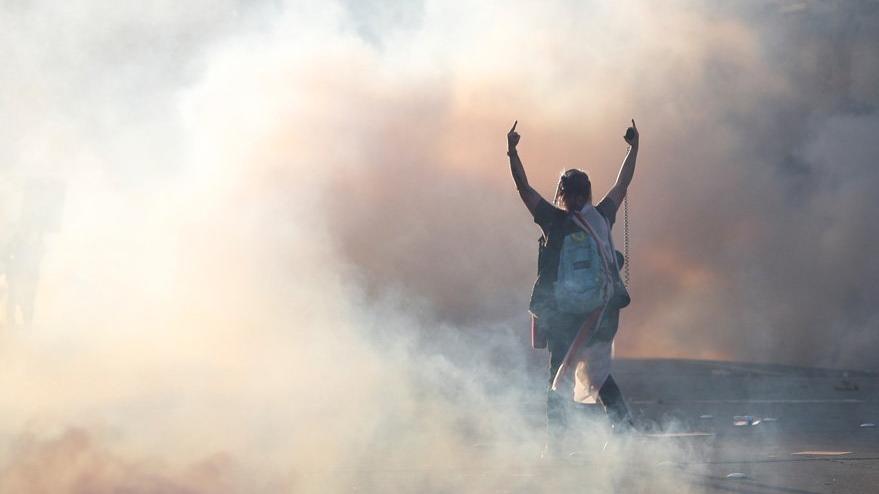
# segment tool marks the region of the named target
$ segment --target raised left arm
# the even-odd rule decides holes
[[[639,147],[639,133],[635,125],[634,119],[632,121],[632,127],[628,128],[624,139],[630,146],[627,154],[620,169],[617,179],[614,185],[607,194],[613,201],[616,207],[620,206],[626,195],[628,187],[633,178]]]

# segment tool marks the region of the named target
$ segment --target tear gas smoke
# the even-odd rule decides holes
[[[532,183],[546,195],[562,167],[589,169],[597,195],[610,186],[624,152],[621,134],[631,115],[641,127],[643,144],[632,192],[634,303],[623,319],[617,354],[722,358],[875,368],[876,289],[866,282],[879,275],[879,264],[868,255],[877,237],[877,143],[877,14],[866,7],[786,2],[718,7],[700,2],[481,4],[465,2],[218,2],[132,4],[12,2],[1,7],[7,59],[0,102],[7,119],[0,136],[0,241],[9,246],[26,226],[29,183],[61,183],[59,228],[43,235],[33,325],[4,327],[0,344],[0,492],[243,492],[385,490],[486,492],[510,482],[502,468],[515,468],[540,440],[539,409],[543,376],[526,348],[525,308],[534,270],[537,232],[514,191],[504,153],[504,134],[514,118],[520,121],[522,155]],[[590,479],[597,487],[611,487],[639,456],[625,449]],[[477,479],[458,467],[500,469]],[[579,482],[579,477],[560,474],[552,483]],[[671,480],[656,474],[656,490]]]

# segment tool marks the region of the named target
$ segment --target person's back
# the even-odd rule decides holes
[[[552,205],[529,185],[517,149],[519,138],[515,124],[508,134],[508,151],[512,174],[521,198],[543,232],[538,258],[538,277],[533,290],[529,309],[533,318],[532,325],[536,341],[545,339],[550,355],[550,388],[547,405],[547,420],[551,443],[557,445],[566,425],[566,403],[572,401],[603,404],[615,425],[631,423],[627,407],[610,373],[612,339],[617,330],[620,309],[628,304],[630,299],[619,275],[619,264],[611,233],[617,210],[624,198],[633,175],[639,144],[639,136],[633,122],[624,139],[631,147],[624,161],[616,183],[596,207],[592,205],[592,188],[588,175],[582,170],[568,169],[560,178]]]

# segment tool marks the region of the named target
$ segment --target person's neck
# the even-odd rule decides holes
[[[565,203],[565,205],[564,209],[568,212],[581,211],[587,206],[592,206],[592,202],[590,198],[582,202],[584,203],[578,206],[576,205],[572,206],[574,207],[568,207]],[[575,202],[579,203],[579,200]]]

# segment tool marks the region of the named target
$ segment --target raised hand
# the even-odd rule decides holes
[[[634,120],[632,118],[632,126],[627,129],[625,134],[623,137],[624,139],[629,145],[634,146],[638,145],[639,139],[639,133],[635,124]]]
[[[520,135],[515,131],[517,124],[517,119],[513,126],[510,130],[507,135],[508,145],[508,149],[512,151],[516,149],[517,144],[518,144],[520,139]]]

